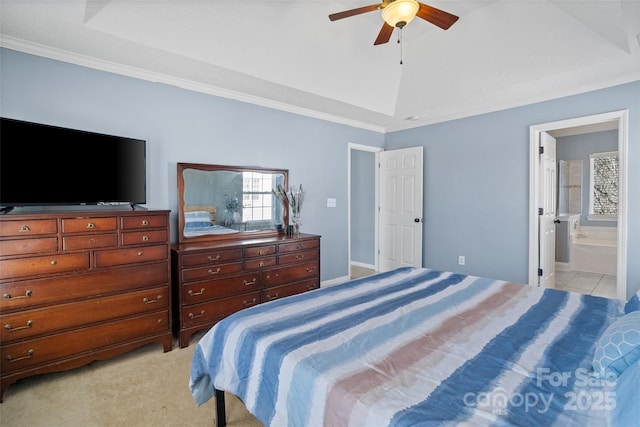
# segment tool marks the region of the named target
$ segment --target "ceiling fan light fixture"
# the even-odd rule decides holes
[[[382,9],[382,17],[387,24],[393,27],[397,27],[401,28],[413,20],[417,13],[420,6],[416,0],[395,0]]]

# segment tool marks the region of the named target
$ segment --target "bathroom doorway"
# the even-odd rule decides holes
[[[628,136],[627,127],[627,111],[621,111],[530,126],[530,192],[529,257],[529,284],[539,286],[541,269],[540,252],[540,231],[538,214],[544,194],[541,195],[540,182],[539,148],[540,134],[546,132],[557,138],[561,138],[598,132],[613,130],[617,131],[617,147],[619,164],[618,179],[618,197],[617,236],[615,280],[615,295],[610,296],[625,299],[626,295],[626,263],[627,235],[626,231],[627,159]]]
[[[555,288],[581,293],[612,298],[616,298],[617,234],[618,135],[618,130],[604,126],[596,131],[584,133],[581,129],[552,132],[556,139],[558,167],[557,202],[558,210],[555,227]]]

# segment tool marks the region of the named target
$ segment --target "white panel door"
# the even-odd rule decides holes
[[[555,252],[556,236],[555,232],[557,215],[556,209],[557,191],[556,140],[552,136],[545,132],[541,132],[540,137],[540,184],[539,188],[541,193],[539,199],[541,204],[539,218],[539,268],[541,271],[539,283],[541,287],[551,288],[555,287]]]
[[[380,191],[379,224],[379,271],[388,271],[403,266],[422,267],[423,193],[423,146],[404,149],[379,152],[378,156]]]

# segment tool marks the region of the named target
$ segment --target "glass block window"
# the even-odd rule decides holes
[[[590,155],[590,188],[589,215],[598,219],[616,219],[618,212],[618,173],[619,169],[618,152],[606,152],[604,153],[594,153]]]

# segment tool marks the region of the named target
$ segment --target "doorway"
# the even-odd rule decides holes
[[[540,273],[541,268],[540,257],[541,250],[540,243],[539,209],[544,198],[544,191],[540,188],[541,170],[539,159],[540,135],[545,132],[555,135],[573,135],[614,129],[618,130],[618,157],[619,161],[618,190],[617,264],[616,273],[616,288],[617,298],[626,299],[627,233],[627,170],[628,132],[627,128],[628,111],[620,111],[530,126],[530,209],[529,232],[529,285],[541,286]]]
[[[376,155],[384,149],[358,144],[348,143],[348,256],[349,278],[352,279],[369,275],[378,271],[378,209],[378,188]]]

